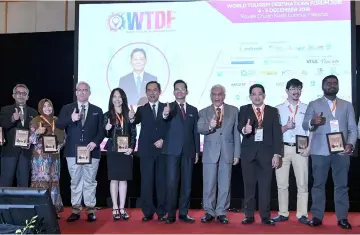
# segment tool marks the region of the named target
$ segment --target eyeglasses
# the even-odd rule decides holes
[[[86,89],[77,89],[78,92],[88,92],[90,90]]]
[[[17,91],[13,93],[16,95],[21,96],[27,96],[27,92],[21,92]]]

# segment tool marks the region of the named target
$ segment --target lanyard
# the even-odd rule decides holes
[[[52,134],[56,133],[55,132],[55,122],[53,118],[52,125],[43,115],[39,116],[47,123],[51,126],[52,130]]]
[[[120,117],[121,116],[117,113],[115,113],[119,122],[121,126],[122,129],[123,127],[123,122],[124,120],[122,116]]]
[[[254,106],[252,107],[258,122],[258,125],[260,128],[263,121],[262,118],[263,112],[261,108],[260,107],[258,112],[254,107]]]
[[[331,112],[333,113],[335,111],[336,107],[336,100],[332,102],[332,107]]]
[[[221,122],[224,114],[224,107],[222,108],[214,106],[215,110],[216,117],[217,116],[219,119],[218,118],[219,122]],[[218,115],[217,109],[220,108],[221,110],[219,118]]]
[[[298,111],[298,105],[297,103],[294,115],[290,105],[289,104],[288,108],[291,113],[292,115],[293,113],[293,118],[294,120]]]

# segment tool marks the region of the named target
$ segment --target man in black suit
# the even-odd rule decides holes
[[[146,84],[151,81],[157,81],[157,77],[150,74],[144,71],[147,60],[147,58],[145,50],[141,48],[135,48],[131,54],[131,58],[130,62],[133,68],[132,72],[120,78],[119,87],[123,89],[127,95],[129,105],[144,105],[147,101],[145,91],[146,89]],[[145,103],[141,100],[146,100]]]
[[[86,208],[87,218],[89,222],[96,221],[95,211],[96,201],[96,188],[97,184],[96,177],[101,155],[100,149],[100,145],[104,138],[103,121],[103,111],[98,107],[89,103],[88,99],[91,93],[89,84],[83,82],[79,82],[76,87],[76,92],[77,102],[66,105],[62,108],[55,127],[66,130],[66,140],[64,150],[64,155],[66,158],[69,172],[71,179],[71,193],[72,213],[68,219],[68,223],[79,219],[82,208],[82,197]],[[77,146],[85,146],[90,153],[91,159],[91,163],[82,165],[77,163],[76,159],[77,153]]]
[[[132,106],[130,107],[129,118],[131,123],[136,124],[141,123],[141,129],[139,139],[138,151],[140,156],[141,186],[141,205],[144,216],[142,220],[145,221],[151,221],[155,212],[158,214],[158,220],[162,221],[166,221],[166,210],[165,206],[166,192],[166,160],[161,151],[166,130],[166,124],[162,116],[165,104],[158,101],[161,93],[161,85],[155,81],[150,81],[146,86],[146,92],[149,102],[144,105],[139,107],[135,113]],[[155,178],[157,202],[157,208],[155,208],[153,200],[154,178]]]
[[[28,149],[14,146],[14,142],[16,129],[20,129],[29,130],[29,123],[38,113],[36,110],[26,105],[26,103],[29,97],[29,89],[23,84],[18,84],[13,89],[13,97],[15,101],[15,104],[3,107],[0,112],[0,124],[3,129],[5,141],[2,148],[1,155],[1,168],[0,187],[12,187],[13,181],[16,173],[17,185],[19,187],[28,187],[29,185],[30,167],[31,149]]]
[[[276,108],[264,104],[265,94],[265,90],[263,86],[259,84],[255,84],[250,87],[249,93],[252,103],[241,107],[238,119],[238,130],[243,136],[241,147],[242,151],[241,158],[242,172],[244,184],[245,203],[245,219],[241,222],[244,224],[250,224],[254,222],[254,215],[256,208],[255,194],[256,190],[256,184],[258,184],[259,200],[259,207],[262,223],[268,225],[275,225],[274,221],[270,219],[271,179],[272,181],[273,168],[279,168],[281,159],[282,135],[280,121],[278,112]]]
[[[179,209],[179,220],[186,222],[194,222],[195,220],[188,216],[188,212],[190,201],[193,165],[198,162],[198,155],[200,151],[200,136],[197,131],[198,111],[195,107],[187,103],[185,99],[188,93],[187,84],[181,80],[177,80],[174,84],[174,94],[176,101],[165,107],[163,113],[163,118],[168,122],[168,130],[163,143],[163,153],[166,154],[167,164],[167,196],[166,198],[168,214],[166,223],[170,224],[176,222],[176,210],[178,194],[178,187],[181,174]]]

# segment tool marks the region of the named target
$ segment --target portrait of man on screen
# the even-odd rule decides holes
[[[129,105],[135,105],[139,106],[147,103],[147,100],[145,92],[146,84],[150,81],[157,81],[157,77],[149,73],[145,72],[145,68],[147,61],[147,56],[145,50],[141,48],[136,48],[131,52],[130,59],[130,63],[133,69],[130,73],[120,78],[119,87],[123,89],[127,95]]]

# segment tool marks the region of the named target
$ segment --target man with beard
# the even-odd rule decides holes
[[[322,224],[325,210],[325,185],[327,181],[328,174],[330,167],[332,170],[332,176],[334,183],[334,194],[335,210],[339,227],[346,229],[352,229],[348,221],[349,198],[348,197],[348,176],[350,161],[350,155],[353,151],[357,140],[357,129],[353,107],[351,103],[341,99],[336,96],[339,90],[338,79],[335,75],[329,75],[322,80],[322,88],[325,96],[309,103],[303,123],[303,129],[314,132],[310,148],[310,152],[312,159],[312,172],[314,180],[312,191],[312,205],[311,207],[312,219],[308,224],[311,226],[318,226]],[[344,138],[345,150],[341,153],[333,153],[329,152],[327,138],[327,134],[337,133],[341,132]]]
[[[308,106],[300,101],[303,83],[297,79],[290,79],[286,85],[286,92],[288,96],[287,100],[283,103],[277,106],[280,116],[282,128],[284,149],[284,155],[282,164],[282,168],[276,169],[276,178],[278,190],[278,195],[279,213],[273,220],[276,222],[287,221],[289,216],[288,206],[289,198],[289,194],[288,190],[289,184],[289,173],[291,164],[292,164],[297,184],[297,211],[296,215],[300,223],[308,224],[307,216],[308,196],[308,157],[304,155],[296,154],[296,135],[307,136],[307,132],[302,128],[302,124],[307,107]]]
[[[14,87],[12,97],[16,100],[14,104],[2,108],[0,114],[0,125],[3,129],[4,139],[6,140],[2,147],[1,156],[1,168],[0,187],[12,187],[13,181],[16,174],[17,186],[20,187],[29,187],[30,165],[30,161],[32,149],[24,148],[18,146],[14,146],[14,140],[16,136],[16,129],[28,130],[30,121],[39,113],[36,110],[30,107],[26,104],[29,97],[29,89],[23,84],[19,84]]]

